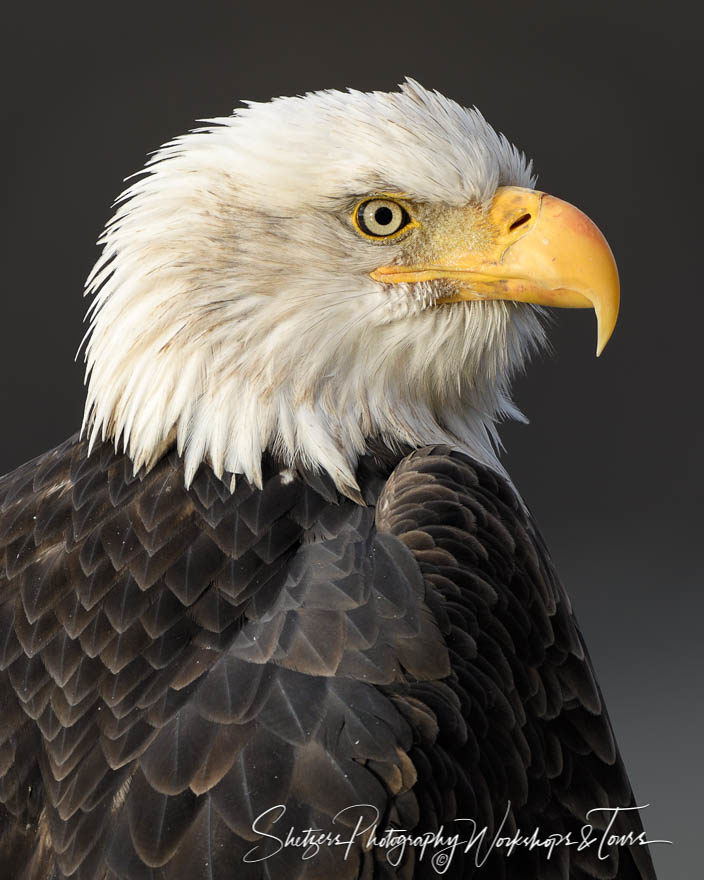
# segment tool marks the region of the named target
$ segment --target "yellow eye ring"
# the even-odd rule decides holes
[[[383,194],[379,195],[365,198],[356,205],[352,215],[352,221],[357,231],[367,239],[378,242],[384,242],[395,239],[420,224],[413,220],[405,206],[400,202]]]

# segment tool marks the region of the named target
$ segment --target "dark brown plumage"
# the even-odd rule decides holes
[[[130,461],[105,443],[88,456],[85,442],[73,439],[0,480],[0,852],[5,876],[18,880],[216,878],[427,878],[439,876],[429,859],[410,846],[394,868],[383,849],[325,847],[305,861],[300,848],[287,848],[261,862],[242,862],[247,851],[275,852],[277,843],[251,830],[256,817],[281,803],[287,810],[276,824],[271,812],[257,827],[277,836],[311,827],[350,835],[357,814],[331,821],[338,811],[359,803],[378,808],[380,827],[467,833],[452,820],[471,817],[493,837],[510,803],[505,829],[576,835],[592,807],[632,804],[631,792],[578,629],[535,526],[508,483],[459,453],[430,447],[404,457],[366,456],[357,472],[366,507],[340,496],[326,477],[285,472],[267,460],[262,491],[240,480],[233,493],[203,465],[187,491],[180,459],[172,451],[148,473],[133,477]],[[482,870],[474,867],[475,854],[456,852],[445,877],[517,880],[590,877],[653,880],[651,860],[644,846],[613,848],[602,862],[592,848],[559,847],[548,861],[544,851],[493,852]],[[640,821],[629,813],[615,827],[640,832]]]

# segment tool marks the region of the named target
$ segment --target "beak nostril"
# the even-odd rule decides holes
[[[528,222],[531,218],[531,213],[525,213],[515,220],[509,227],[509,231],[513,231]]]

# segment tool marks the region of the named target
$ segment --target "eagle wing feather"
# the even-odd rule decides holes
[[[365,878],[437,876],[429,862],[409,848],[395,867],[381,848],[365,849],[358,838],[344,860],[341,847],[321,846],[315,857],[303,860],[301,847],[276,848],[287,829],[319,828],[350,835],[358,814],[343,808],[363,803],[380,826],[431,831],[471,816],[492,835],[508,810],[505,829],[575,830],[590,807],[633,803],[606,712],[569,605],[534,526],[510,485],[459,453],[436,447],[407,456],[365,457],[358,473],[366,507],[340,496],[324,476],[289,472],[266,460],[262,490],[238,480],[234,493],[204,465],[186,490],[181,459],[172,451],[147,473],[133,474],[129,460],[105,443],[88,453],[86,442],[75,438],[0,480],[0,854],[17,880],[206,877]],[[652,868],[645,848],[621,849],[604,863],[571,849],[557,849],[551,862],[535,853],[491,854],[484,870],[493,877],[652,878]],[[446,876],[473,877],[475,856],[458,853]],[[640,830],[639,821],[628,814],[626,830]]]

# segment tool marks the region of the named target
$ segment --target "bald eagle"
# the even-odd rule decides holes
[[[636,806],[580,632],[534,521],[497,458],[496,423],[519,414],[510,399],[510,378],[544,341],[540,306],[594,307],[601,351],[616,324],[620,288],[613,256],[597,227],[575,207],[535,189],[530,162],[478,114],[408,80],[393,94],[327,91],[248,106],[164,145],[119,200],[87,289],[93,295],[85,351],[89,389],[81,432],[0,480],[0,855],[6,876],[18,880],[174,880],[485,877],[495,880],[654,878]]]

